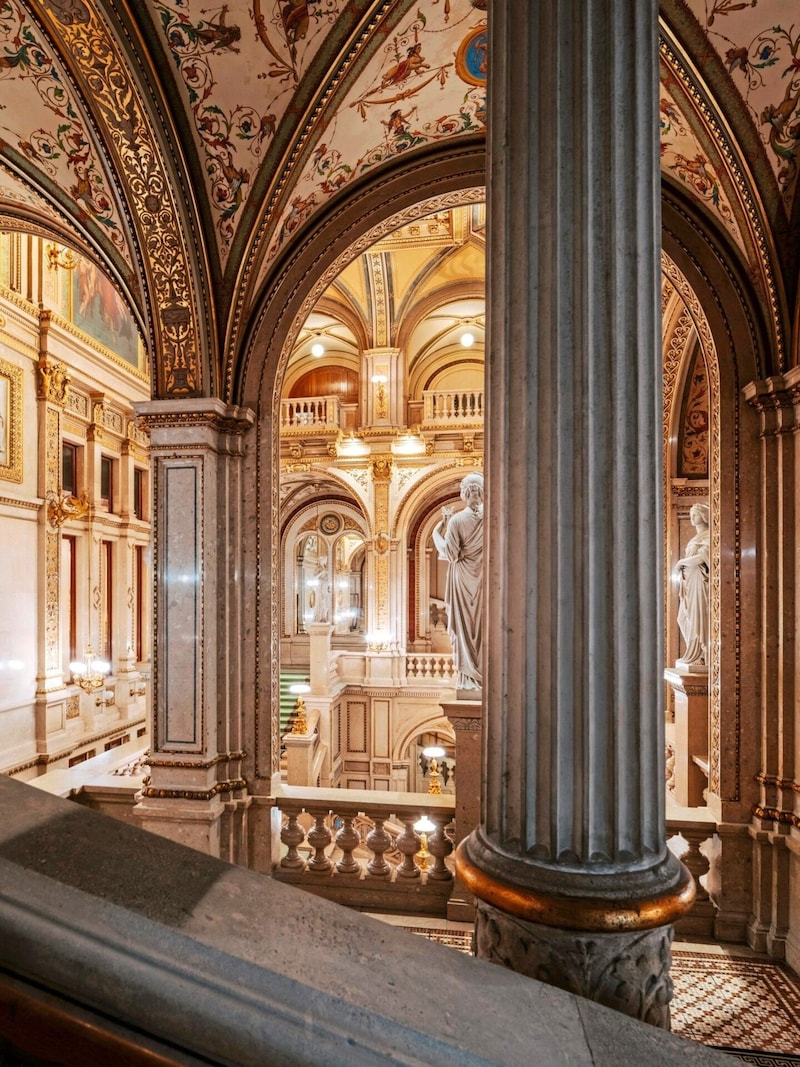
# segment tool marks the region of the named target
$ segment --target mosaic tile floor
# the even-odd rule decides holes
[[[673,949],[672,977],[674,986],[672,1006],[672,1031],[687,1038],[724,1050],[740,1061],[760,1067],[800,1067],[800,980],[792,972],[778,964],[750,956],[730,954],[719,949],[704,951],[698,946],[685,949],[676,944]],[[456,923],[439,926],[404,926],[410,932],[464,952],[470,952],[471,930]]]

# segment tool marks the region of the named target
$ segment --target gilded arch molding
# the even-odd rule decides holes
[[[31,4],[52,40],[58,41],[71,62],[71,72],[104,135],[103,139],[123,180],[155,306],[152,320],[155,348],[154,396],[163,398],[197,396],[209,389],[208,373],[204,373],[201,340],[203,336],[191,263],[191,252],[183,232],[176,189],[164,161],[167,156],[152,127],[142,93],[134,81],[119,45],[94,0],[41,0]]]

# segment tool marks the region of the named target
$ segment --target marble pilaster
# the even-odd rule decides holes
[[[37,371],[39,494],[46,502],[39,515],[38,554],[44,581],[39,583],[39,611],[42,622],[38,628],[35,732],[37,752],[44,755],[62,746],[67,735],[70,696],[65,684],[62,654],[62,527],[73,518],[79,502],[62,494],[61,448],[63,413],[69,379],[65,365],[54,361],[49,354],[50,311],[42,308],[39,318],[39,356]]]
[[[458,848],[457,871],[479,901],[476,928],[478,954],[662,1026],[669,1026],[671,923],[692,903],[693,878],[665,846],[662,685],[662,499],[659,264],[660,190],[658,162],[657,5],[653,0],[577,0],[533,5],[520,0],[494,6],[490,25],[489,210],[489,301],[487,543],[492,546],[487,569],[486,733],[481,825]]]
[[[242,597],[242,473],[243,437],[253,425],[253,412],[212,399],[181,400],[180,404],[158,400],[135,405],[137,417],[150,429],[154,508],[153,533],[155,639],[152,687],[153,711],[151,773],[135,811],[146,828],[212,854],[235,857],[246,834],[245,816],[248,800],[242,772],[242,672],[243,620]]]
[[[455,736],[455,759],[457,771],[457,785],[455,797],[455,829],[453,841],[456,846],[476,828],[480,820],[480,795],[481,757],[483,726],[483,703],[478,699],[459,699],[454,701],[441,701],[442,711],[452,725]],[[475,909],[472,896],[457,874],[447,906],[447,919],[455,921],[474,921]]]
[[[761,647],[761,675],[759,801],[753,808],[750,831],[753,860],[753,914],[748,918],[747,937],[751,947],[780,957],[785,954],[792,967],[800,966],[800,950],[787,937],[797,918],[792,889],[800,883],[800,865],[797,842],[800,838],[800,781],[796,740],[798,734],[796,633],[800,616],[800,604],[796,592],[800,568],[797,537],[797,502],[800,485],[800,368],[794,366],[786,374],[747,384],[743,394],[759,415],[760,444],[761,528],[760,533],[762,626]]]

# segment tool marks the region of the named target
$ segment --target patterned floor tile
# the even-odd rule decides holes
[[[673,1032],[693,1040],[730,1052],[742,1062],[762,1067],[800,1067],[800,980],[780,964],[748,957],[681,950],[674,947],[671,974],[675,990],[671,1010]],[[471,951],[471,931],[407,926],[408,931],[466,953]]]

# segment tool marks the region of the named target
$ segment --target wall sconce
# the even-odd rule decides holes
[[[306,716],[306,711],[303,699],[303,695],[307,694],[312,691],[310,685],[306,683],[294,683],[289,688],[289,692],[296,695],[296,702],[293,710],[294,720],[291,731],[293,735],[307,735],[309,731]]]
[[[375,417],[379,419],[383,419],[388,417],[388,395],[386,387],[388,380],[387,374],[377,373],[371,377],[371,382],[376,385],[375,400]]]
[[[95,703],[98,707],[102,706],[109,707],[116,703],[115,691],[108,689],[96,697]]]
[[[90,643],[86,648],[84,661],[74,661],[69,664],[73,677],[73,682],[81,687],[85,692],[90,693],[100,689],[104,684],[105,678],[110,672],[110,664],[105,661],[95,658],[95,653]]]
[[[435,824],[424,814],[414,825],[414,830],[420,835],[420,848],[416,855],[419,857],[419,869],[424,872],[427,871],[428,859],[430,858],[430,854],[427,849],[427,835],[436,829]]]
[[[435,795],[442,794],[438,761],[444,757],[446,753],[444,748],[437,746],[429,746],[423,749],[422,754],[430,761],[429,765],[430,777],[427,793]]]
[[[146,692],[146,687],[145,683],[140,683],[137,685],[131,685],[129,690],[129,694],[130,698],[144,696]]]
[[[384,652],[389,650],[389,635],[384,631],[376,631],[366,636],[367,646],[368,651],[373,652]]]

